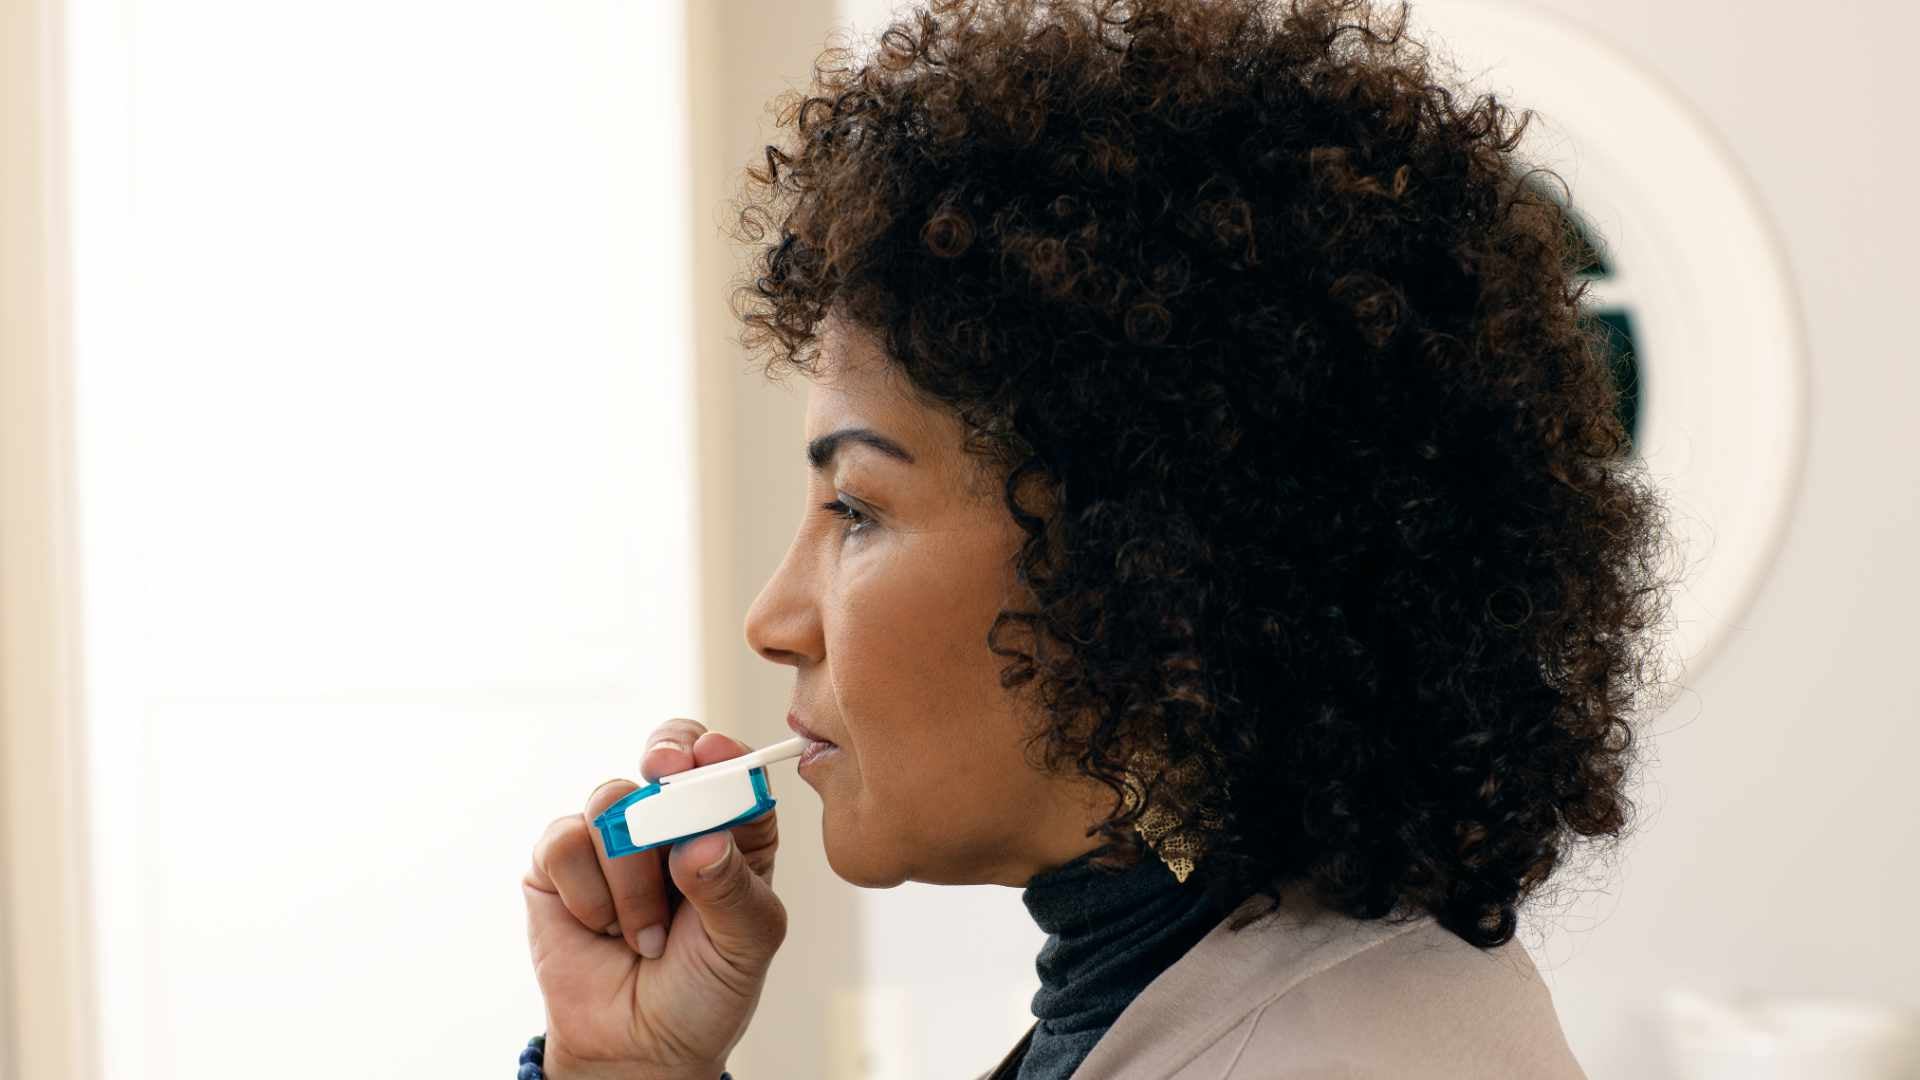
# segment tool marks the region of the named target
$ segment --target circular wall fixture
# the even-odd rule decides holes
[[[1597,256],[1582,309],[1607,327],[1633,447],[1668,502],[1683,558],[1673,597],[1671,654],[1687,676],[1698,676],[1738,626],[1775,559],[1803,467],[1807,404],[1804,330],[1781,248],[1754,189],[1705,120],[1655,74],[1566,20],[1535,8],[1493,0],[1425,0],[1409,13],[1407,34],[1429,48],[1436,79],[1458,79],[1469,96],[1490,92],[1518,114],[1535,111],[1516,153],[1519,165],[1553,170],[1569,189],[1537,176],[1539,189],[1570,203]]]

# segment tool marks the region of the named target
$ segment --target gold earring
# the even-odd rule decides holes
[[[1205,810],[1201,814],[1202,829],[1191,829],[1168,808],[1157,803],[1148,807],[1133,826],[1141,837],[1169,868],[1178,882],[1184,884],[1207,849],[1205,828],[1218,828],[1221,822],[1217,815]],[[1147,778],[1162,773],[1175,785],[1192,785],[1198,780],[1198,761],[1190,758],[1178,769],[1169,770],[1164,756],[1152,751],[1140,751],[1132,758],[1124,776],[1123,794],[1125,810],[1130,812],[1145,799]]]

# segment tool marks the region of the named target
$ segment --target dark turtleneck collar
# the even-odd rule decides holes
[[[1201,881],[1193,877],[1181,884],[1163,862],[1149,853],[1138,865],[1116,873],[1093,866],[1090,853],[1030,879],[1022,899],[1038,927],[1049,935],[1035,962],[1042,986],[1032,1000],[1037,1023],[1017,1075],[1020,1080],[1063,1080],[1071,1074],[1134,997],[1221,921],[1229,911],[1207,901]]]

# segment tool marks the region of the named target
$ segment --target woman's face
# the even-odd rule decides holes
[[[1046,776],[1023,761],[1023,737],[1038,720],[997,683],[1001,659],[987,650],[986,637],[998,610],[1023,606],[1010,563],[1023,535],[1001,504],[997,479],[984,475],[961,449],[962,426],[951,413],[915,402],[872,338],[834,317],[821,327],[821,372],[810,383],[805,433],[813,453],[807,485],[807,512],[787,553],[748,613],[745,636],[758,654],[796,669],[792,711],[801,725],[838,746],[800,770],[822,799],[824,843],[830,865],[845,881],[886,888],[907,880],[950,884],[995,883],[1015,886],[1098,846],[1085,832],[1113,802],[1110,792],[1089,780]],[[836,499],[851,510],[821,508]]]

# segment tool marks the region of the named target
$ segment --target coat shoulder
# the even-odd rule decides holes
[[[1549,991],[1524,948],[1514,941],[1487,951],[1472,945],[1429,918],[1305,975],[1260,1004],[1240,1036],[1243,1041],[1222,1077],[1351,1078],[1412,1076],[1448,1078],[1529,1076],[1547,1080],[1586,1080],[1567,1044]]]

